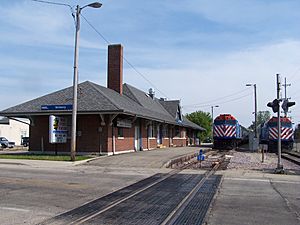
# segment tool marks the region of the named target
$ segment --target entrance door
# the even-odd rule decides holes
[[[141,149],[141,145],[140,143],[141,139],[140,128],[139,126],[135,126],[135,149],[136,151],[140,151]]]
[[[158,125],[157,128],[157,144],[162,144],[162,132],[161,125]]]

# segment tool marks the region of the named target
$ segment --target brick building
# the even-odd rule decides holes
[[[180,101],[176,100],[171,101],[162,99],[157,99],[152,91],[146,93],[128,84],[123,84],[123,47],[120,45],[110,45],[108,48],[108,71],[107,88],[88,81],[79,84],[78,89],[77,136],[77,152],[87,153],[88,152],[95,152],[108,155],[134,151],[147,150],[159,147],[185,146],[195,144],[197,132],[202,131],[203,128],[191,122],[182,115]],[[49,116],[54,115],[59,117],[63,117],[66,122],[68,131],[71,127],[72,104],[73,92],[72,86],[7,109],[0,112],[0,116],[26,118],[30,119],[30,151],[58,151],[65,152],[70,151],[70,132],[67,131],[67,143],[51,144],[49,140]]]

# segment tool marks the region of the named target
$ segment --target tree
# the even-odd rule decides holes
[[[268,111],[258,111],[257,116],[257,127],[266,122],[271,118],[271,113]],[[254,130],[254,123],[253,121],[252,125],[249,126],[249,130],[250,129]]]
[[[199,137],[202,142],[206,137],[211,137],[211,129],[212,119],[210,113],[205,112],[201,111],[197,111],[189,114],[186,114],[186,118],[189,120],[202,127],[206,130],[200,133],[198,137]]]

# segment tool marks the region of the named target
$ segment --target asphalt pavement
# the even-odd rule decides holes
[[[256,224],[273,225],[295,225],[300,224],[300,175],[282,175],[274,174],[271,172],[265,172],[239,169],[237,170],[233,169],[219,172],[223,177],[219,190],[211,207],[210,211],[207,216],[206,225],[239,225],[243,224],[252,225]]]
[[[88,162],[82,163],[23,160],[0,160],[0,224],[6,225],[19,224],[36,224],[45,220],[115,191],[158,173],[165,173],[171,170],[163,167],[169,160],[199,151],[199,148],[186,148],[161,149],[157,150],[102,157]],[[274,175],[270,170],[266,171],[239,168],[237,169],[231,168],[217,173],[222,176],[220,185],[206,218],[206,224],[214,225],[221,224],[300,224],[300,175]]]

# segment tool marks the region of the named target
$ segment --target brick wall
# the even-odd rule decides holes
[[[116,141],[115,143],[116,147],[116,152],[119,151],[135,150],[134,149],[134,142],[135,132],[135,128],[134,126],[131,128],[123,128],[123,134],[124,138],[118,138],[117,136],[117,132],[118,128],[115,127]]]
[[[78,115],[77,125],[77,129],[79,136],[77,136],[77,152],[100,152],[100,144],[103,144],[102,148],[105,149],[107,148],[105,141],[107,138],[107,130],[102,128],[102,132],[99,131],[100,123],[100,117],[96,115]],[[57,151],[64,152],[70,152],[70,139],[67,140],[67,143],[61,144],[49,144],[49,116],[38,116],[34,118],[34,122],[35,126],[30,126],[30,151],[42,151],[42,139],[43,141],[44,151],[54,151],[57,147]]]
[[[108,48],[108,82],[107,87],[114,90],[119,93],[122,94],[123,80],[123,47],[119,44],[117,45],[109,45]]]
[[[170,139],[168,138],[163,138],[162,141],[162,145],[168,147],[170,146]]]
[[[112,127],[109,125],[110,119],[108,115],[104,117],[105,121],[105,126],[101,126],[101,119],[99,115],[78,115],[77,130],[80,134],[77,138],[77,152],[98,152],[112,154],[113,148]],[[43,141],[44,151],[55,151],[55,144],[49,144],[49,116],[38,116],[34,118],[35,126],[30,126],[30,151],[42,151],[42,139]],[[117,127],[114,127],[115,141],[115,149],[116,153],[130,150],[134,150],[135,142],[135,124],[133,124],[132,128],[123,128],[123,134],[124,138],[118,138],[118,132]],[[146,121],[140,120],[142,121],[137,120],[136,123],[141,126],[142,147],[144,150],[156,148],[157,146],[157,138],[147,138]],[[173,137],[171,140],[173,146],[186,146],[188,139],[183,137]],[[70,140],[69,138],[66,144],[56,144],[57,151],[62,152],[70,152]],[[162,144],[168,148],[170,145],[170,138],[162,138]],[[182,135],[186,128],[180,128],[180,132]],[[189,132],[190,136],[194,136],[192,132]],[[68,119],[72,119],[70,115]],[[169,133],[171,137],[173,134]]]
[[[80,136],[77,136],[77,151],[80,152],[100,152],[100,135],[103,139],[107,137],[105,136],[107,135],[103,135],[103,127],[101,133],[99,130],[101,120],[99,116],[97,115],[80,115],[78,116],[77,125],[77,130],[79,134],[80,132]],[[105,128],[104,131],[105,133]]]

